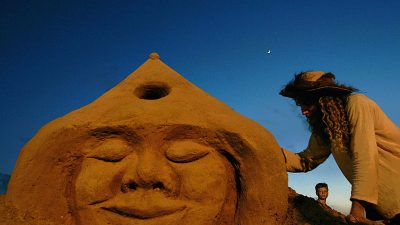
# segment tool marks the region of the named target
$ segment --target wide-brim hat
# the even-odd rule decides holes
[[[317,71],[309,71],[307,72],[303,72],[296,74],[293,80],[286,84],[279,94],[283,96],[295,99],[307,97],[313,97],[345,95],[356,91],[356,89],[351,87],[339,84],[335,80],[335,75],[329,72]]]

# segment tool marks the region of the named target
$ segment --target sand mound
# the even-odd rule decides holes
[[[287,175],[283,156],[279,145],[271,133],[254,121],[241,115],[222,102],[197,87],[160,60],[158,54],[152,53],[148,60],[119,84],[105,93],[93,102],[45,125],[21,150],[7,190],[6,198],[26,222],[51,220],[58,224],[91,225],[121,224],[128,225],[224,225],[238,224],[245,225],[279,225],[285,222],[287,203]]]
[[[300,225],[304,224],[315,225],[338,225],[347,224],[346,220],[344,215],[339,212],[335,210],[321,207],[314,199],[300,194],[296,193],[293,189],[289,188],[289,195],[288,199],[289,205],[287,216],[286,225]]]

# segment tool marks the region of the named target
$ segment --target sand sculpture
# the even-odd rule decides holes
[[[117,224],[122,225],[188,225],[243,225],[284,224],[287,207],[287,176],[283,158],[278,144],[271,134],[255,122],[237,113],[223,103],[212,97],[188,81],[161,61],[156,53],[152,53],[146,62],[119,84],[88,105],[53,121],[42,128],[22,149],[9,184],[6,200],[21,214],[29,214],[32,220],[54,222],[54,224],[95,225]]]

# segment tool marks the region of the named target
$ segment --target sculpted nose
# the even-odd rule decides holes
[[[129,165],[122,179],[121,192],[127,192],[134,191],[138,189],[143,189],[158,190],[167,191],[175,193],[177,192],[178,183],[177,185],[178,178],[173,169],[169,164],[166,158],[155,154],[150,152],[145,152],[137,158],[133,164]]]

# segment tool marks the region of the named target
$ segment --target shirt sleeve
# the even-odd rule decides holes
[[[322,163],[328,158],[331,153],[329,149],[323,141],[315,135],[313,134],[310,138],[308,145],[306,149],[299,153],[294,153],[286,149],[282,148],[282,151],[284,155],[286,164],[286,170],[290,172],[307,172],[315,168]]]
[[[348,105],[349,120],[351,124],[351,141],[350,145],[352,157],[352,171],[353,169],[351,199],[363,200],[377,205],[378,199],[378,153],[374,127],[374,106],[370,100],[362,96],[358,96],[350,101]]]

